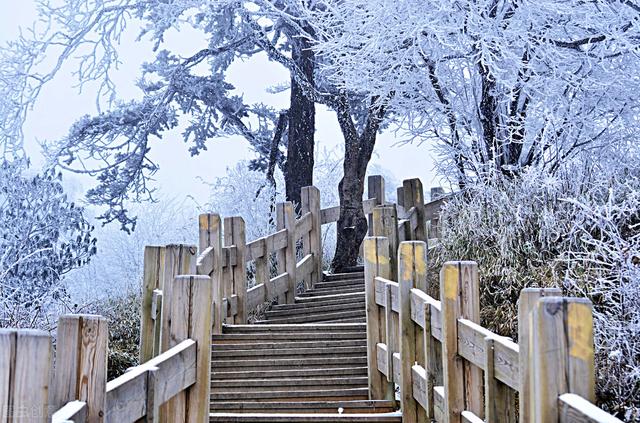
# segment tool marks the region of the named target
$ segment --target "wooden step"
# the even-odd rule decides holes
[[[320,305],[312,307],[302,307],[286,309],[272,310],[266,312],[265,314],[268,319],[273,317],[298,315],[313,314],[318,314],[326,312],[330,312],[350,310],[365,309],[365,303],[363,298],[363,301],[352,302],[348,302],[340,304]]]
[[[311,378],[320,377],[337,377],[342,376],[357,377],[367,375],[367,366],[357,366],[347,367],[343,366],[327,368],[315,367],[311,366],[307,368],[285,369],[277,370],[269,369],[249,370],[240,369],[238,370],[213,368],[212,376],[212,380],[233,379],[271,379],[269,378],[279,379],[297,377],[307,377]]]
[[[361,401],[311,401],[281,402],[233,401],[222,401],[212,402],[210,409],[221,412],[228,411],[261,412],[295,413],[303,411],[309,413],[335,413],[341,408],[345,414],[352,413],[363,413],[367,412],[372,413],[390,412],[395,411],[396,407],[395,401],[381,400],[363,400]]]
[[[332,312],[316,314],[298,315],[287,317],[282,317],[270,318],[267,320],[257,322],[261,324],[280,324],[285,323],[290,324],[319,322],[332,320],[356,318],[361,318],[366,316],[366,312],[364,308],[359,310],[352,310]]]
[[[332,320],[324,321],[327,323],[366,323],[366,315],[365,317],[357,318],[348,318],[344,319]]]
[[[355,400],[368,398],[368,387],[312,390],[301,390],[294,387],[289,389],[279,388],[272,390],[264,390],[253,392],[239,391],[241,392],[212,392],[210,396],[211,401],[226,400],[235,400],[248,399],[255,400],[286,399],[291,400],[304,399],[308,398],[334,400],[340,400],[340,398],[347,398]]]
[[[210,422],[241,423],[280,423],[284,422],[289,423],[322,422],[342,422],[387,423],[398,423],[402,422],[402,415],[398,412],[390,413],[368,414],[365,413],[361,414],[305,414],[297,413],[285,414],[251,413],[214,413],[210,414]]]

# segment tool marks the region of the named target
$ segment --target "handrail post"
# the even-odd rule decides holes
[[[293,206],[291,202],[285,202],[276,204],[276,210],[277,230],[287,229],[287,246],[283,249],[279,251],[277,255],[278,269],[278,274],[287,273],[287,283],[288,289],[286,295],[286,302],[290,304],[295,301],[296,287],[296,247],[295,232],[296,224]]]
[[[379,175],[370,175],[367,180],[367,195],[368,199],[376,199],[375,205],[380,206],[385,204],[385,181],[383,176]],[[374,232],[372,223],[373,217],[373,213],[368,215],[368,220],[369,224],[368,233],[369,236],[376,236]]]
[[[86,403],[88,421],[95,422],[102,422],[105,414],[107,372],[108,328],[107,320],[103,316],[89,315],[64,315],[59,318],[57,332],[56,362],[52,393],[52,404],[57,410],[70,401],[78,400]]]
[[[558,288],[524,288],[520,293],[518,304],[518,334],[519,356],[519,375],[520,379],[519,386],[519,417],[521,422],[528,423],[531,421],[531,404],[534,399],[532,392],[532,385],[529,362],[529,322],[530,314],[539,300],[544,297],[562,297],[562,290]]]
[[[538,300],[529,319],[529,361],[534,400],[530,403],[531,421],[537,423],[559,421],[560,411],[558,404],[558,397],[566,392],[576,394],[591,402],[595,402],[595,372],[592,304],[588,299],[576,298],[546,297]]]
[[[426,410],[420,406],[413,396],[413,364],[419,361],[416,347],[419,329],[411,317],[411,289],[426,285],[426,271],[427,261],[426,244],[422,241],[401,242],[398,252],[399,313],[400,327],[400,345],[399,349],[400,359],[400,378],[401,400],[403,419],[412,422],[428,422]]]
[[[390,271],[389,266],[389,241],[383,237],[367,237],[364,241],[365,265],[364,264],[365,278],[366,316],[367,344],[367,353],[369,396],[371,400],[393,400],[395,395],[393,383],[389,382],[378,369],[377,350],[377,344],[383,341],[385,315],[381,313],[375,299],[376,292],[375,285],[375,278],[379,276],[388,279]],[[393,348],[389,344],[387,348]]]
[[[49,421],[48,399],[51,364],[51,338],[46,332],[33,330],[0,329],[0,421],[22,421],[21,417],[28,418],[29,422],[45,423]]]
[[[236,250],[236,263],[233,267],[229,262],[227,268],[227,278],[224,283],[230,284],[227,288],[228,299],[233,294],[237,295],[237,313],[232,319],[233,324],[243,324],[247,323],[246,302],[247,283],[246,268],[246,244],[245,223],[242,217],[237,216],[224,218],[224,238],[225,246],[229,246],[234,245]]]
[[[427,235],[429,239],[438,238],[440,237],[440,221],[439,216],[435,216],[430,219],[428,227]],[[444,196],[444,189],[441,187],[432,187],[430,190],[430,202],[435,201]]]
[[[144,252],[143,273],[143,280],[140,317],[140,322],[139,361],[143,364],[159,352],[154,350],[155,346],[159,343],[159,331],[156,336],[156,329],[160,327],[161,313],[161,309],[159,309],[157,315],[153,315],[153,310],[154,291],[161,290],[160,282],[161,264],[164,259],[164,247],[156,246],[145,246]]]
[[[222,232],[221,219],[218,214],[201,214],[199,217],[199,245],[200,255],[208,248],[212,246],[213,250],[210,258],[211,264],[206,270],[205,276],[210,276],[211,280],[212,303],[212,333],[218,335],[222,333],[222,325],[226,316],[226,310],[224,310],[222,304],[224,295],[223,291],[222,266],[221,258],[222,250]]]
[[[171,326],[173,323],[168,312],[171,308],[174,300],[173,289],[173,281],[176,276],[182,274],[196,274],[196,261],[197,247],[189,245],[167,245],[164,249],[164,259],[161,265],[160,284],[163,294],[162,309],[161,352],[167,351],[172,346],[169,341]]]
[[[467,261],[445,262],[440,274],[440,299],[441,297],[443,378],[445,393],[445,422],[450,423],[457,423],[461,421],[461,412],[467,409],[482,419],[484,412],[483,390],[484,382],[482,371],[478,368],[461,360],[458,354],[458,334],[457,323],[459,318],[464,318],[479,324],[479,291],[478,268],[475,262]]]
[[[318,188],[314,186],[302,187],[301,197],[302,203],[302,211],[303,215],[309,211],[311,214],[312,224],[308,239],[309,245],[306,249],[313,255],[314,265],[314,270],[311,275],[311,279],[310,286],[313,287],[318,282],[322,281],[322,256],[320,212],[320,192]]]
[[[389,240],[390,272],[390,280],[397,280],[397,273],[398,269],[397,265],[398,237],[398,221],[396,207],[395,203],[390,205],[378,206],[373,209],[372,220],[372,224],[373,236],[379,236],[387,238]]]
[[[406,214],[407,212],[408,214],[412,207],[415,207],[416,212],[417,226],[411,237],[412,240],[427,241],[425,215],[425,205],[422,182],[418,178],[403,180],[403,202]]]
[[[200,275],[178,275],[174,281],[173,294],[174,296],[169,313],[173,323],[171,327],[170,338],[170,348],[187,339],[195,340],[197,346],[196,355],[196,383],[167,402],[166,413],[162,415],[170,422],[182,421],[186,423],[204,423],[208,421],[209,411],[210,390],[212,317],[210,312],[212,300],[211,281],[208,276]]]

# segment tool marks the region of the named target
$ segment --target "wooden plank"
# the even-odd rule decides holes
[[[237,216],[235,217],[229,217],[224,219],[224,236],[225,246],[234,245],[236,250],[236,264],[229,269],[224,283],[227,284],[230,280],[231,285],[225,287],[225,297],[230,298],[234,293],[238,298],[238,309],[237,313],[230,321],[234,324],[243,324],[247,322],[246,297],[247,284],[245,250],[246,252],[246,244],[245,223],[242,217]]]
[[[387,379],[389,382],[393,382],[393,361],[392,359],[394,351],[394,347],[397,343],[396,336],[396,329],[393,318],[391,287],[391,284],[386,284],[386,291],[384,311],[385,315],[385,340],[389,348],[387,348],[387,365],[392,367],[387,369]]]
[[[49,417],[48,401],[51,365],[51,338],[46,332],[34,330],[16,330],[15,335],[15,350],[12,379],[12,391],[10,395],[9,411],[13,413],[13,422],[20,421],[27,417],[29,422],[47,422]]]
[[[389,240],[390,256],[390,279],[397,280],[397,274],[398,264],[397,259],[398,245],[399,247],[397,228],[398,224],[396,206],[394,205],[386,205],[384,206],[378,206],[374,208],[372,216],[372,226],[373,236],[380,236],[385,237]]]
[[[604,411],[580,396],[575,394],[567,393],[559,396],[560,416],[560,423],[622,423],[622,421]]]
[[[432,336],[438,341],[442,341],[441,305],[441,302],[431,297],[423,291],[416,289],[411,290],[412,300],[412,318],[414,322],[424,329],[426,329],[424,308],[422,306],[423,303],[429,304],[430,309],[431,331]]]
[[[87,406],[85,402],[81,401],[72,401],[67,403],[61,408],[52,414],[52,423],[83,423],[87,421]]]
[[[366,323],[367,336],[368,378],[370,399],[382,400],[394,398],[394,389],[393,384],[388,382],[378,370],[377,360],[377,344],[381,343],[385,334],[383,330],[383,322],[384,318],[376,301],[377,277],[388,278],[389,274],[389,244],[387,239],[382,237],[367,237],[364,242],[365,274]]]
[[[160,285],[159,289],[163,290],[162,319],[161,351],[166,351],[173,345],[170,341],[170,336],[172,321],[169,317],[171,307],[174,296],[172,291],[174,286],[173,281],[176,275],[193,274],[196,272],[197,250],[195,246],[187,245],[166,245],[161,266]]]
[[[287,287],[286,302],[290,304],[294,303],[296,290],[296,260],[295,227],[295,217],[292,202],[285,202],[276,204],[277,230],[287,229],[287,247],[277,253],[277,259],[278,273],[287,275],[288,280]]]
[[[426,411],[429,407],[429,402],[428,398],[429,394],[433,395],[432,389],[429,391],[426,372],[424,368],[416,363],[412,367],[412,380],[413,384],[412,389],[412,394],[414,398],[421,407]]]
[[[376,199],[376,206],[380,206],[385,204],[385,183],[384,178],[380,175],[370,175],[367,179],[367,193],[368,199]],[[368,230],[368,236],[386,236],[381,234],[376,235],[375,231],[374,233],[372,222],[374,218],[372,214],[367,215],[369,225]]]
[[[207,261],[208,265],[205,267],[201,262],[201,267],[196,273],[200,275],[210,276],[211,280],[212,304],[213,313],[212,318],[212,333],[217,334],[222,334],[222,325],[226,317],[222,302],[224,298],[222,272],[222,230],[221,219],[218,214],[204,214],[199,216],[200,239],[199,243],[202,256],[207,249],[211,248]]]
[[[516,422],[516,418],[515,397],[514,392],[495,378],[495,339],[488,335],[485,339],[485,364],[484,368],[485,384],[485,416],[488,422],[498,421],[507,423]]]
[[[399,288],[398,283],[382,277],[377,277],[374,279],[375,287],[375,300],[378,305],[382,306],[386,306],[386,286],[390,285],[392,311],[399,312]]]
[[[522,422],[531,422],[531,404],[534,399],[532,391],[532,386],[529,362],[529,322],[530,314],[538,300],[543,297],[559,297],[563,294],[559,288],[526,288],[521,290],[518,302],[518,335],[519,357],[519,379],[518,383],[519,397],[519,415]]]
[[[314,257],[314,270],[311,276],[311,287],[322,280],[322,237],[321,228],[320,205],[321,201],[319,189],[314,186],[302,188],[302,210],[310,212],[312,224],[309,233],[310,251]]]
[[[383,343],[376,344],[376,349],[377,367],[378,371],[385,375],[389,382],[393,382],[393,373],[388,366],[392,366],[393,360],[392,354],[389,353],[390,349],[389,349],[387,344]]]
[[[443,267],[440,274],[440,292],[442,312],[443,340],[442,339],[443,355],[444,407],[444,421],[448,423],[461,423],[461,412],[465,410],[464,371],[463,364],[458,355],[457,328],[457,320],[462,314],[460,295],[462,288],[461,284],[462,262],[446,262]]]
[[[157,325],[155,323],[154,315],[151,310],[154,290],[161,289],[160,280],[161,264],[163,261],[164,248],[159,246],[146,246],[144,250],[143,269],[143,276],[140,317],[140,344],[139,359],[140,363],[144,363],[154,356],[154,344],[157,342],[155,329]]]
[[[403,411],[403,417],[413,422],[427,422],[425,409],[421,407],[415,399],[413,393],[412,366],[418,361],[417,348],[416,326],[411,318],[411,290],[416,287],[426,285],[426,244],[421,241],[408,241],[400,244],[398,252],[398,262],[399,268],[398,273],[399,295],[400,346],[399,351],[401,368],[400,373],[401,407]]]
[[[467,410],[466,410],[461,413],[461,421],[464,423],[484,423],[484,420],[473,413]]]
[[[266,247],[266,237],[262,237],[255,240],[246,244],[245,248],[245,252],[246,256],[245,257],[247,263],[253,260],[257,260],[265,257],[267,248]]]
[[[340,206],[334,206],[327,208],[323,209],[322,208],[320,212],[321,222],[322,225],[335,222],[339,219],[340,211]]]
[[[410,210],[413,206],[416,211],[411,211],[411,215],[415,214],[415,229],[411,228],[411,239],[414,240],[427,241],[426,230],[426,226],[424,204],[424,197],[422,184],[420,180],[416,178],[403,181],[404,195],[404,204],[405,210]]]
[[[15,330],[0,329],[0,422],[10,422],[8,414],[12,406],[11,400],[12,390],[12,385],[11,378],[14,371],[15,362],[16,334]]]
[[[295,237],[296,240],[301,238],[306,235],[311,231],[313,222],[312,220],[312,216],[311,212],[307,212],[301,216],[296,222]]]
[[[300,278],[307,278],[314,270],[313,254],[308,254],[302,258],[296,265],[296,274]]]
[[[202,275],[191,275],[189,276],[177,276],[175,280],[173,305],[171,309],[171,316],[173,323],[170,335],[173,346],[187,339],[196,340],[196,373],[196,382],[184,393],[179,393],[167,402],[167,409],[166,416],[169,421],[204,422],[208,415],[208,408],[201,405],[208,403],[210,390],[211,328],[211,316],[210,309],[211,301],[210,278]]]
[[[434,407],[433,390],[436,380],[436,376],[440,369],[441,358],[438,354],[432,333],[431,316],[431,310],[432,304],[429,302],[422,302],[423,317],[424,323],[423,329],[424,357],[424,400],[423,405],[428,419],[434,419]],[[412,289],[412,298],[414,298],[413,293]]]
[[[153,354],[155,356],[161,354],[162,313],[163,291],[156,289],[153,291],[152,304],[152,309],[151,314],[153,319],[154,327]]]
[[[287,229],[282,229],[266,237],[266,242],[268,250],[273,251],[277,251],[286,248],[288,244],[288,234]]]
[[[519,346],[511,341],[509,338],[502,337],[477,324],[466,319],[459,319],[457,324],[458,332],[458,354],[480,369],[486,370],[485,366],[486,356],[485,337],[491,337],[494,341],[494,364],[495,378],[513,389],[517,390],[519,386]]]
[[[84,315],[63,315],[58,322],[58,331],[56,353],[56,366],[52,392],[52,406],[57,409],[71,401],[78,400],[86,403],[87,416],[90,421],[101,422],[105,413],[107,370],[107,348],[109,332],[106,319],[102,316]]]
[[[363,201],[363,210],[365,215],[372,213],[374,207],[376,207],[377,203],[377,199],[368,199]]]
[[[548,297],[538,300],[530,319],[530,328],[529,363],[532,367],[532,384],[534,399],[531,404],[531,420],[536,423],[558,421],[560,414],[558,399],[561,394],[574,393],[590,401],[595,401],[595,380],[592,305],[587,299]]]
[[[105,421],[116,423],[127,421],[134,421],[145,416],[147,412],[147,372],[151,369],[156,369],[157,379],[159,383],[155,388],[157,402],[162,403],[173,397],[195,383],[196,379],[196,342],[192,340],[186,340],[144,364],[135,367],[119,377],[107,383],[106,388],[107,395],[105,411]]]
[[[445,401],[445,390],[443,386],[435,386],[434,389],[434,413],[436,422],[446,422]]]

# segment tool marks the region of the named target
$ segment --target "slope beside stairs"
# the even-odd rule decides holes
[[[210,422],[374,422],[397,423],[403,421],[394,401],[373,401],[368,398],[364,278],[361,268],[352,272],[328,275],[312,289],[296,297],[294,304],[275,305],[266,314],[265,320],[249,325],[224,325],[223,334],[213,336],[210,417]]]

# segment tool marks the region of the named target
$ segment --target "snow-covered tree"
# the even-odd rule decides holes
[[[91,234],[92,227],[84,220],[82,208],[69,201],[63,191],[59,174],[48,171],[41,175],[27,176],[28,166],[25,162],[5,162],[0,165],[0,327],[31,327],[44,325],[51,311],[52,304],[63,303],[67,295],[62,280],[68,272],[87,263],[96,250],[95,245],[96,241]]]
[[[628,0],[567,1],[563,0],[522,1],[518,0],[400,0],[323,0],[315,3],[309,13],[321,26],[314,28],[315,49],[328,77],[338,85],[384,98],[392,92],[391,105],[400,124],[421,140],[435,140],[445,159],[440,168],[461,185],[492,168],[509,175],[534,164],[555,172],[559,165],[581,150],[620,140],[638,138],[638,106],[636,94],[640,88],[638,48],[640,44],[638,18],[640,6]]]

